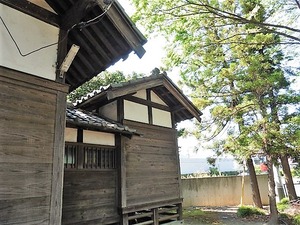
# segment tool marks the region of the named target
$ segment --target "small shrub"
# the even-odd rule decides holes
[[[295,221],[293,221],[295,225],[300,225],[300,214],[296,215],[295,215],[293,219]]]
[[[253,215],[265,215],[264,211],[258,208],[257,208],[250,206],[242,206],[238,208],[237,212],[237,216],[240,217],[245,217]]]
[[[278,204],[277,202],[277,207],[278,211],[282,212],[287,209],[289,208],[289,199],[287,198],[283,198]]]

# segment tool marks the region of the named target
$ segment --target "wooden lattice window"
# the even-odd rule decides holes
[[[77,157],[78,145],[75,143],[71,144],[71,143],[65,145],[65,153],[64,160],[65,168],[76,168],[77,166]]]
[[[116,168],[115,155],[115,149],[110,147],[87,146],[84,146],[84,161],[83,168],[90,169],[114,169]]]
[[[102,146],[89,144],[79,143],[73,143],[67,142],[65,146],[65,168],[74,169],[93,169],[97,170],[112,169],[116,169],[116,151],[114,146]]]

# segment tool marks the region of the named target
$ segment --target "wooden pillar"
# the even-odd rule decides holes
[[[55,122],[54,145],[53,154],[52,179],[51,203],[50,210],[50,224],[61,224],[62,212],[62,203],[63,183],[64,161],[64,150],[65,146],[64,135],[65,130],[66,112],[66,93],[60,92],[58,90],[57,95],[56,109]]]
[[[122,214],[122,218],[121,225],[128,225],[129,224],[128,221],[128,214]]]
[[[180,203],[176,206],[178,207],[177,210],[177,214],[179,215],[178,220],[182,220],[183,218],[183,212],[182,207],[182,203]]]

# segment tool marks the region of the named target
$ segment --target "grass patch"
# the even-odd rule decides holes
[[[293,219],[294,224],[296,225],[300,225],[300,214],[296,215],[295,215]]]
[[[187,208],[183,210],[183,219],[185,220],[186,224],[218,224],[218,217],[219,219],[218,213],[209,211],[204,211],[197,207],[193,207],[195,208]]]
[[[183,212],[183,216],[184,218],[197,217],[204,216],[205,214],[205,212],[200,209],[185,209]]]
[[[255,207],[249,206],[242,206],[238,208],[237,212],[237,216],[240,217],[247,217],[253,215],[265,215],[265,212],[261,209]]]
[[[289,200],[288,198],[284,198],[278,203],[277,204],[277,208],[279,212],[283,212],[285,210],[289,208]]]

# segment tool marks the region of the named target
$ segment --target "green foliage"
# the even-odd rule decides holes
[[[220,174],[219,170],[215,167],[209,167],[209,176],[219,176]]]
[[[294,225],[300,225],[300,214],[296,215],[295,215],[293,219]]]
[[[296,177],[300,177],[300,166],[299,165],[293,169],[292,170],[292,176]]]
[[[207,160],[208,164],[213,165],[211,166],[215,167],[217,158],[213,157],[207,157]]]
[[[289,208],[289,200],[288,198],[284,198],[278,203],[277,204],[277,209],[281,212],[282,212],[288,208]]]
[[[253,215],[265,215],[265,212],[261,209],[255,207],[249,206],[242,206],[238,208],[237,212],[237,216],[240,217],[247,217]]]
[[[299,103],[299,95],[289,91],[290,85],[290,80],[281,68],[281,62],[285,57],[279,46],[283,38],[275,32],[265,32],[263,26],[267,18],[282,9],[282,5],[272,1],[271,5],[261,0],[246,1],[242,0],[236,1],[228,0],[216,1],[165,1],[157,0],[151,1],[144,0],[140,1],[133,1],[137,9],[135,18],[145,25],[150,32],[157,31],[166,36],[169,40],[167,48],[168,54],[165,62],[167,66],[172,67],[176,66],[181,68],[182,83],[192,89],[192,100],[197,107],[207,111],[208,115],[197,128],[198,132],[198,137],[209,140],[214,139],[226,129],[229,133],[228,138],[219,149],[246,157],[263,150],[275,154],[281,153],[284,148],[286,152],[286,145],[291,146],[290,152],[298,146],[295,129],[290,125],[294,122],[286,119],[290,113],[286,108]],[[283,127],[290,128],[286,131],[294,135],[287,135],[282,131]],[[250,21],[240,22],[240,18],[246,18]]]

